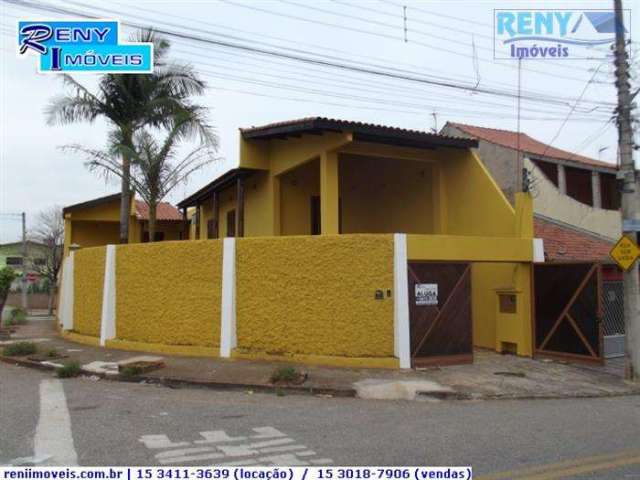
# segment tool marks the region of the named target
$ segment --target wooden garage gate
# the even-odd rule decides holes
[[[534,337],[536,354],[586,361],[603,362],[602,334],[601,273],[599,265],[591,263],[546,263],[534,265]]]
[[[473,361],[471,302],[471,267],[469,263],[442,263],[413,261],[408,263],[409,308],[410,316],[410,339],[412,366],[442,365],[458,363],[469,363]]]

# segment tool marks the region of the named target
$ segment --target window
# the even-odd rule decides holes
[[[23,261],[22,257],[7,257],[6,260],[6,265],[9,266],[21,266],[23,265]]]
[[[235,228],[236,220],[236,214],[235,210],[231,210],[227,212],[227,217],[226,215],[227,221],[227,237],[235,237],[236,232]]]
[[[499,309],[500,313],[517,313],[517,298],[515,294],[499,294]]]
[[[35,258],[34,260],[34,264],[38,266],[42,266],[46,265],[46,259],[44,258]]]

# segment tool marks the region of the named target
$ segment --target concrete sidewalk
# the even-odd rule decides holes
[[[476,351],[474,364],[415,370],[398,370],[335,368],[290,364],[308,377],[301,385],[273,385],[270,380],[273,373],[287,363],[170,356],[161,356],[166,367],[135,377],[136,381],[158,382],[172,386],[197,385],[205,387],[241,389],[247,391],[270,391],[324,394],[338,396],[359,396],[365,398],[400,399],[507,399],[595,397],[640,394],[640,385],[632,385],[603,367],[587,367],[556,362],[500,355],[485,351]],[[84,367],[95,362],[107,362],[107,365],[144,355],[143,353],[108,349],[78,344],[61,338],[55,329],[53,321],[33,318],[12,336],[12,341],[36,341],[40,352],[45,353],[54,348],[66,358],[52,359],[51,363],[78,362]],[[39,366],[25,360],[4,357],[3,361],[15,361],[30,366]],[[43,367],[56,368],[50,364]]]

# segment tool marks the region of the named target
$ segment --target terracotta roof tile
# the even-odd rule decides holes
[[[544,248],[546,260],[551,261],[559,261],[563,260],[576,261],[598,261],[610,263],[609,253],[613,245],[613,243],[591,234],[577,230],[577,229],[537,217],[534,217],[534,237],[544,239]]]
[[[520,133],[520,147],[522,151],[530,154],[549,157],[607,169],[616,170],[616,166],[609,163],[603,162],[563,150],[550,146],[531,137],[524,133]],[[468,125],[459,123],[449,122],[449,125],[479,139],[509,148],[516,149],[518,145],[518,132]]]
[[[157,205],[156,217],[158,221],[182,221],[182,215],[177,208],[166,202],[162,202]],[[149,210],[148,206],[144,201],[136,200],[135,203],[137,218],[141,220],[149,220]]]

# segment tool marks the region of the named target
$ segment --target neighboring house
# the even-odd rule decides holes
[[[65,257],[68,253],[70,246],[74,244],[80,247],[87,247],[119,243],[120,194],[118,193],[65,207],[63,211],[65,222],[65,234],[64,245]],[[162,202],[157,207],[156,241],[169,240],[178,240],[182,238],[182,231],[183,217],[177,209],[168,203]],[[148,224],[149,214],[146,203],[136,199],[132,196],[129,220],[129,243],[149,242]]]
[[[620,234],[620,195],[617,188],[616,175],[616,166],[547,145],[523,133],[449,122],[442,128],[442,133],[477,139],[479,143],[478,154],[507,197],[513,202],[513,192],[521,190],[522,172],[518,172],[518,146],[524,158],[523,165],[530,173],[534,198],[534,214],[605,237],[614,242]]]
[[[47,256],[47,245],[32,241],[27,241],[27,256],[26,261],[23,255],[23,242],[13,242],[0,245],[0,269],[8,266],[21,275],[25,271],[25,267],[31,283],[38,282],[39,276],[34,270],[34,266],[45,265]],[[12,287],[17,287],[19,284],[19,280],[16,280]]]
[[[313,117],[240,130],[240,151],[239,166],[220,176],[179,203],[186,219],[195,208],[192,220],[195,228],[190,238],[332,235],[343,234],[407,234],[406,260],[409,270],[409,304],[414,365],[420,365],[444,356],[449,361],[467,361],[471,355],[472,321],[474,345],[526,355],[532,354],[530,292],[531,264],[533,260],[533,226],[530,195],[515,195],[515,208],[511,206],[472,150],[478,145],[475,140],[364,123]],[[507,296],[508,310],[498,313],[498,296]],[[379,300],[392,296],[392,290],[371,292]]]
[[[529,172],[534,201],[534,237],[543,239],[546,262],[597,262],[602,264],[602,301],[605,333],[604,344],[605,357],[622,355],[624,327],[622,320],[622,274],[608,254],[621,233],[620,198],[616,178],[616,166],[550,146],[523,133],[448,122],[442,130],[445,134],[462,136],[479,140],[478,154],[507,197],[513,199],[513,192],[521,189],[522,173],[518,171],[518,147],[522,153],[524,167]]]

